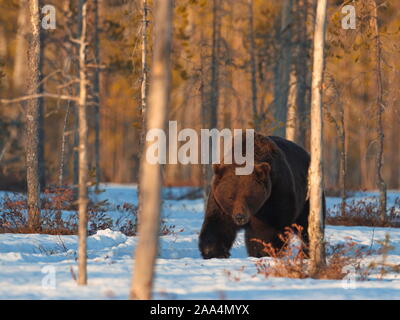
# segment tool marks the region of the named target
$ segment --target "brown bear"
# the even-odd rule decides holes
[[[307,197],[307,181],[310,159],[309,155],[303,148],[292,142],[276,136],[263,136],[255,133],[254,140],[254,169],[251,175],[235,175],[236,164],[213,164],[214,175],[208,199],[204,220],[199,238],[199,247],[203,258],[228,258],[237,233],[241,229],[245,229],[245,241],[248,254],[254,257],[261,257],[266,255],[264,247],[257,239],[265,243],[270,243],[275,248],[281,248],[283,244],[278,235],[288,226],[295,224],[303,227],[303,241],[308,245],[308,226],[309,204]]]

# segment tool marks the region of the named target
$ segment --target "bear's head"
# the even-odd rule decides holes
[[[253,172],[249,175],[236,175],[235,170],[236,166],[233,164],[229,165],[225,164],[213,164],[214,176],[212,190],[215,200],[224,213],[232,217],[235,224],[239,226],[243,226],[249,222],[251,216],[255,215],[269,198],[271,193],[271,180],[270,176],[271,168],[267,162],[264,162],[255,164]]]

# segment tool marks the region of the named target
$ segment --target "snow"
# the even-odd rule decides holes
[[[257,259],[247,257],[244,245],[243,232],[239,234],[232,249],[230,259],[220,259],[202,260],[197,245],[197,240],[204,213],[202,200],[167,200],[188,190],[184,188],[173,188],[164,192],[163,215],[168,225],[175,225],[173,234],[161,237],[159,257],[157,261],[154,294],[155,299],[400,299],[400,275],[393,273],[388,275],[382,280],[372,274],[369,281],[353,281],[350,286],[345,280],[329,280],[268,278],[257,273],[255,265]],[[132,257],[137,241],[137,237],[128,237],[117,231],[107,229],[99,231],[88,238],[88,270],[89,282],[87,286],[78,286],[74,280],[74,276],[77,272],[77,236],[58,236],[31,234],[0,234],[0,299],[126,299],[128,295],[132,272],[133,261]],[[332,244],[342,243],[350,238],[360,246],[378,248],[377,241],[383,240],[388,232],[394,249],[388,254],[388,261],[400,265],[400,229],[359,227],[327,226],[327,240]],[[96,196],[99,200],[108,199],[110,203],[109,215],[115,218],[117,205],[126,202],[137,202],[136,187],[112,184],[102,186],[106,191]],[[328,198],[327,205],[331,207],[339,202],[339,198]],[[354,197],[373,197],[374,194],[355,194]],[[388,200],[393,203],[396,193],[391,192]],[[368,259],[381,259],[377,255]]]

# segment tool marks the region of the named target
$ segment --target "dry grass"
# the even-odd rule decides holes
[[[379,214],[379,204],[378,200],[366,200],[364,199],[348,201],[346,205],[345,215],[340,215],[340,204],[335,206],[327,211],[326,223],[330,225],[359,226],[382,227],[391,227],[400,228],[400,217],[398,213],[400,210],[400,198],[396,198],[394,205],[388,208],[388,214],[384,220],[382,218]]]

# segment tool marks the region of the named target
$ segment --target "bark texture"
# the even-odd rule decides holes
[[[158,250],[158,243],[160,223],[161,197],[162,177],[160,164],[151,164],[146,159],[146,151],[152,143],[146,142],[143,154],[141,160],[140,182],[143,202],[140,215],[139,232],[139,240],[135,254],[135,264],[131,290],[130,295],[131,299],[151,299],[155,262]],[[148,101],[148,107],[146,120],[148,131],[154,128],[165,129],[169,102],[169,97],[171,77],[170,64],[170,57],[172,41],[172,0],[159,0],[155,2],[155,24],[154,29],[155,35],[155,39],[151,77]]]
[[[322,151],[323,141],[322,136],[323,132],[322,105],[322,91],[324,64],[324,48],[326,25],[327,0],[318,0],[315,24],[314,41],[313,67],[312,80],[311,117],[311,161],[309,171],[309,190],[310,204],[309,229],[310,245],[310,274],[317,275],[319,271],[325,264],[324,226],[323,181],[323,166]]]
[[[40,187],[39,164],[39,140],[40,112],[39,99],[29,99],[26,105],[26,157],[27,179],[28,224],[32,231],[37,231],[40,227]],[[29,11],[30,15],[29,24],[30,31],[29,35],[28,64],[28,70],[29,74],[27,91],[29,95],[38,93],[39,87],[41,58],[40,31],[39,0],[29,0]]]

